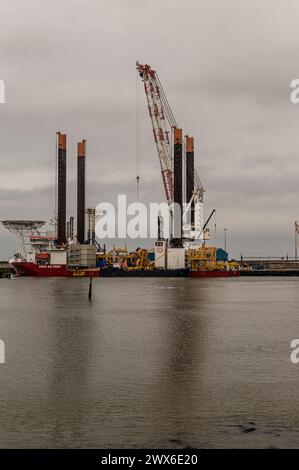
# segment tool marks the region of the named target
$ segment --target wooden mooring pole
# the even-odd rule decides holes
[[[92,294],[92,279],[93,279],[91,275],[89,285],[89,292],[88,296],[89,300],[91,300]]]

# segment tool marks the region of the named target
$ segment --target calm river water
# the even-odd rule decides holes
[[[0,279],[0,337],[6,345],[6,363],[0,365],[0,447],[48,447],[125,448],[248,447],[299,447],[299,366],[290,362],[290,341],[299,337],[299,278],[180,279],[176,278],[94,279],[93,298],[88,300],[88,279],[30,278]]]

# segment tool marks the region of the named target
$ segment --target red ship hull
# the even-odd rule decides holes
[[[101,277],[101,272],[100,268],[79,268],[73,269],[69,268],[65,265],[54,265],[40,264],[29,262],[14,262],[12,265],[19,276],[49,277]],[[208,270],[199,270],[197,271],[190,271],[188,274],[189,277],[199,278],[224,277],[240,277],[240,271],[236,270],[227,271],[225,270],[216,270],[212,271]]]
[[[12,264],[18,276],[24,276],[47,277],[100,277],[100,268],[85,268],[71,269],[64,265],[41,265],[35,263],[25,262],[14,262]]]
[[[230,270],[232,271],[226,270],[199,270],[197,271],[190,271],[189,276],[190,277],[239,277],[240,275],[240,271],[236,270]]]

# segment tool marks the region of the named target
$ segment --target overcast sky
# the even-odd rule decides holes
[[[294,255],[293,222],[299,218],[299,105],[290,104],[290,80],[299,77],[298,58],[299,36],[299,4],[297,0],[47,0],[0,0],[0,77],[6,84],[6,104],[0,104],[0,220],[12,218],[48,219],[52,215],[54,204],[55,134],[58,129],[68,134],[68,216],[75,213],[76,142],[84,138],[88,140],[87,191],[89,205],[113,199],[116,193],[127,193],[132,198],[135,194],[136,76],[135,59],[149,64],[157,70],[179,125],[195,139],[197,169],[205,188],[205,212],[207,217],[213,207],[217,208],[217,232],[213,242],[223,246],[223,228],[228,227],[228,250],[234,255]],[[141,200],[164,200],[158,160],[145,104],[146,97],[142,95]],[[13,236],[0,228],[0,258],[7,259],[18,246]]]

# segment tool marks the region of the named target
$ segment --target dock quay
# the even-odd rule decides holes
[[[14,273],[14,271],[11,267],[9,263],[6,261],[0,261],[0,278],[5,278],[10,277],[10,275]]]
[[[243,276],[299,276],[299,260],[295,258],[283,257],[242,257],[239,262],[242,267],[241,274]]]

